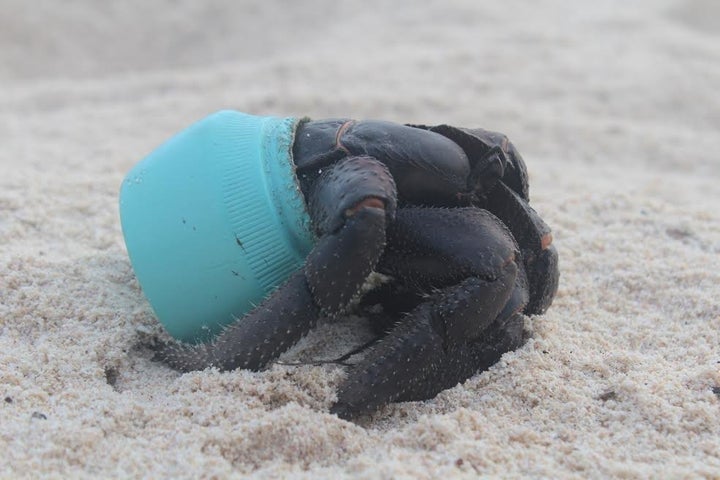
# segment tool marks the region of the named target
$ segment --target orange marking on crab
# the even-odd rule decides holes
[[[342,144],[342,137],[349,127],[356,122],[352,120],[349,120],[342,125],[337,131],[335,141],[338,148],[344,151],[349,155],[351,154],[347,147]]]
[[[356,212],[365,207],[372,208],[385,209],[385,204],[383,200],[379,198],[375,197],[367,197],[359,202],[354,206],[345,210],[345,216],[349,217],[353,216]]]
[[[553,238],[551,233],[546,233],[541,239],[541,250],[545,250],[552,244]]]

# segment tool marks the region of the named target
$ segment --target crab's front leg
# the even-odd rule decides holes
[[[350,300],[358,293],[368,276],[372,272],[384,250],[386,226],[394,218],[396,206],[396,188],[393,178],[385,165],[370,156],[355,156],[342,159],[323,171],[309,187],[308,197],[310,214],[321,238],[320,242],[307,258],[305,272],[313,297],[326,315],[335,315],[342,312]]]
[[[176,343],[162,344],[155,357],[182,371],[198,370],[213,366],[223,370],[242,368],[257,370],[263,367],[295,343],[313,327],[319,315],[335,315],[340,313],[361,287],[384,251],[386,220],[394,214],[396,198],[395,185],[386,167],[371,157],[351,157],[342,160],[324,171],[310,187],[308,194],[311,213],[321,237],[307,259],[304,268],[295,273],[256,308],[228,327],[212,342],[194,345]]]
[[[185,372],[214,367],[224,370],[243,368],[255,370],[259,369],[295,343],[313,327],[319,315],[319,310],[311,294],[304,271],[299,269],[256,308],[224,329],[222,333],[208,343],[189,344],[176,342],[162,343],[156,348],[155,360],[161,361],[178,370]]]

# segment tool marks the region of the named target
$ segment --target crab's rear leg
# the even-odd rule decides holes
[[[413,284],[420,288],[440,287],[401,320],[399,324],[353,369],[340,389],[337,402],[331,410],[346,419],[390,402],[431,398],[439,392],[494,364],[504,352],[518,347],[522,342],[522,318],[519,313],[528,301],[525,274],[514,261],[520,255],[510,234],[497,218],[485,211],[474,208],[457,209],[409,208],[399,210],[395,221],[388,231],[388,246],[378,269],[397,278],[400,283]]]
[[[295,273],[256,308],[228,327],[210,343],[192,345],[176,343],[162,344],[155,357],[182,371],[197,370],[213,366],[223,370],[239,368],[260,369],[295,343],[313,327],[319,315],[334,315],[340,313],[360,288],[382,254],[385,244],[385,229],[387,217],[394,215],[395,201],[395,187],[387,168],[376,160],[369,157],[351,157],[342,160],[325,171],[312,186],[308,195],[311,213],[321,237],[307,259],[304,268]]]

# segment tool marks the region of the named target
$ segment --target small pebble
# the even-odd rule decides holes
[[[616,399],[617,395],[615,391],[610,390],[602,394],[598,397],[601,401],[605,401],[612,400]]]
[[[109,386],[115,387],[119,376],[119,372],[116,368],[112,367],[106,367],[104,371],[106,381]]]
[[[9,396],[6,396],[4,399],[5,403],[9,403],[7,404],[13,403],[13,399]]]
[[[32,413],[31,418],[35,419],[39,419],[46,420],[47,418],[48,417],[44,414],[36,411]]]

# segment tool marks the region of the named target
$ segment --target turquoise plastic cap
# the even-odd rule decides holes
[[[315,240],[303,196],[296,179],[292,148],[297,121],[292,118],[258,117],[234,111],[220,111],[198,122],[176,135],[136,165],[125,177],[120,191],[120,217],[128,253],[138,281],[161,323],[174,338],[191,342],[206,341],[224,326],[247,313],[295,270],[301,267]]]

